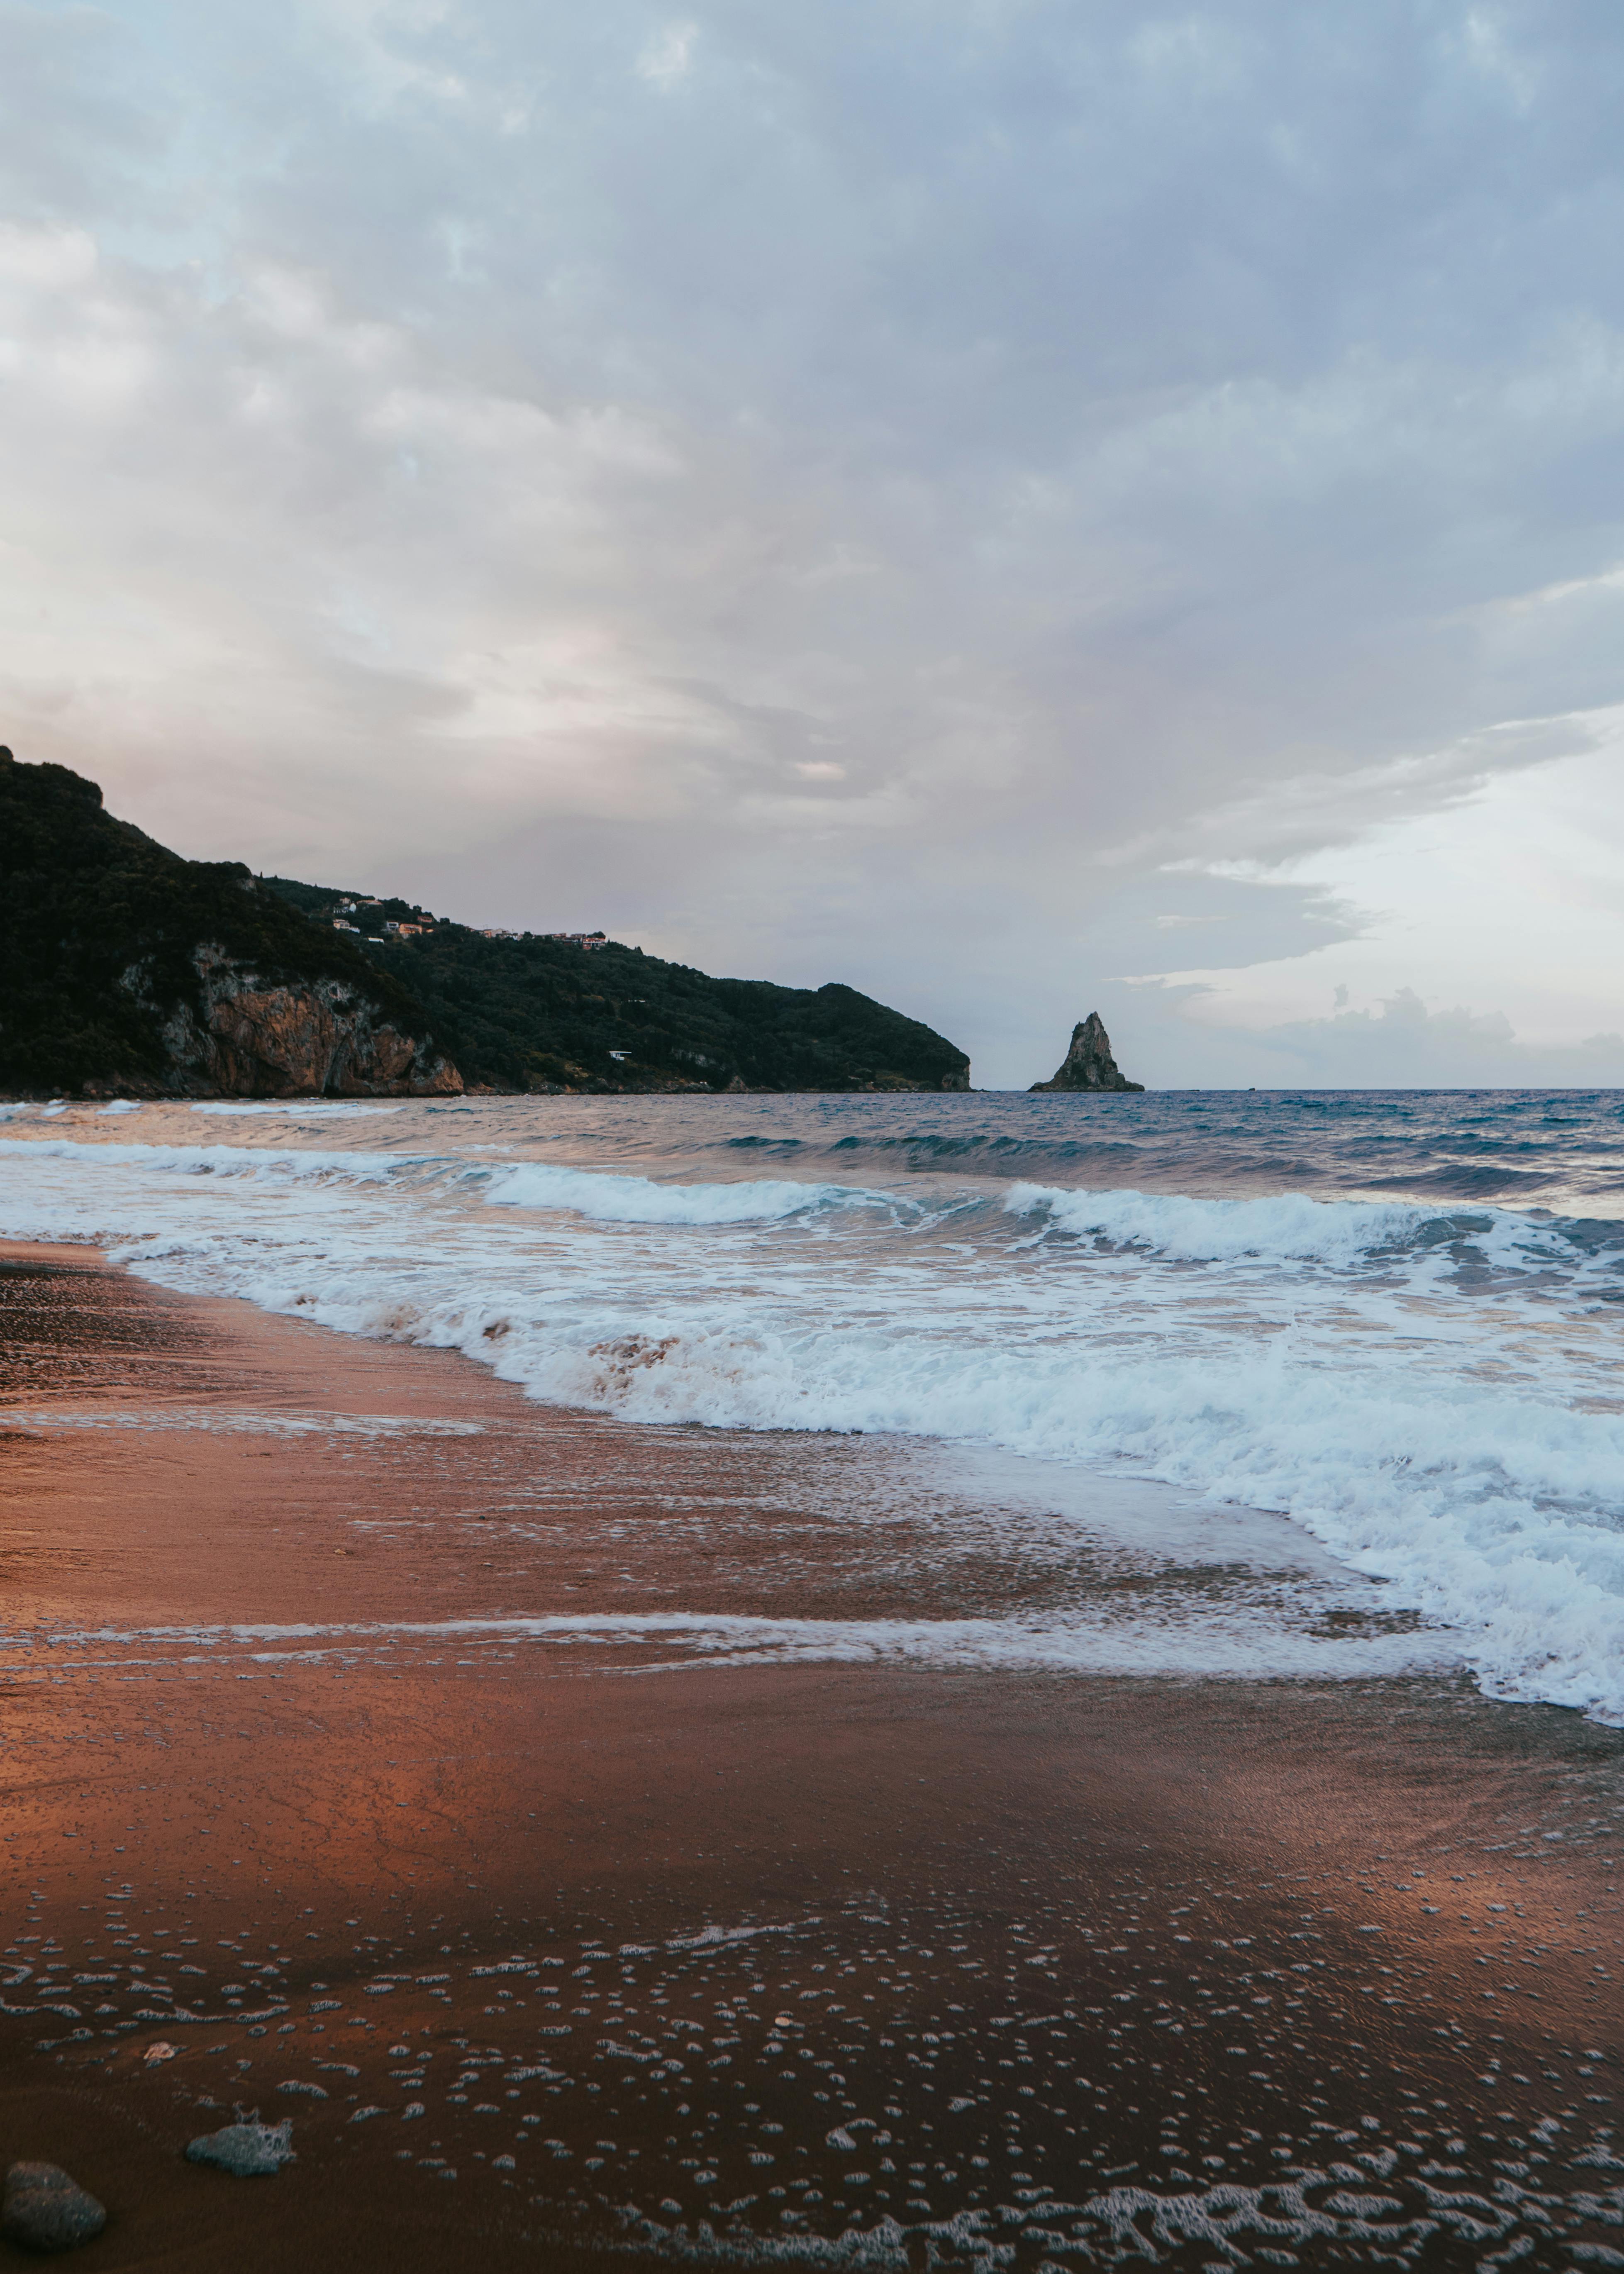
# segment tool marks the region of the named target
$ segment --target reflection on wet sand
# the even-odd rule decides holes
[[[113,2214],[96,2251],[108,2265],[437,2265],[477,2241],[480,2266],[558,2264],[609,2244],[622,2256],[906,2264],[1604,2264],[1624,2246],[1624,2161],[1616,2144],[1618,1737],[1559,1713],[1487,1707],[1452,1675],[1193,1683],[1008,1663],[796,1656],[791,1623],[1015,1622],[1044,1632],[1103,1602],[1145,1625],[1169,1593],[1240,1621],[1251,1593],[1302,1603],[1303,1628],[1381,1634],[1380,1604],[1255,1542],[1237,1564],[1199,1533],[1177,1570],[1033,1502],[988,1507],[987,1479],[909,1445],[648,1430],[539,1411],[471,1367],[158,1293],[63,1251],[14,1252],[5,1272],[6,1852],[12,1858],[0,2024],[7,2152],[67,2162]],[[183,2146],[241,2111],[291,2125],[296,2161],[251,2184],[182,2161]]]

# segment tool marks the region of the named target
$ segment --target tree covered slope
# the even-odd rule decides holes
[[[240,863],[188,862],[105,811],[98,786],[61,766],[24,764],[0,749],[0,1090],[9,1094],[418,1095],[470,1085],[504,1090],[897,1090],[967,1088],[968,1058],[933,1030],[841,984],[809,990],[709,975],[613,942],[590,950],[544,936],[492,937],[461,925],[437,922],[417,937],[368,939],[386,923],[424,917],[407,901],[373,902],[354,913],[365,933],[333,928],[344,893],[287,879],[257,877]]]
[[[62,766],[23,764],[0,748],[0,1089],[14,1094],[128,1088],[148,1092],[271,1094],[312,1086],[361,1090],[451,1086],[447,1078],[413,1080],[433,1060],[423,1005],[346,936],[312,923],[238,863],[190,862],[106,812],[98,786]],[[294,1053],[285,1065],[259,1053],[278,1020]],[[378,1035],[387,1034],[394,1074],[373,1080]],[[323,1073],[320,1085],[299,1079],[307,1061]]]
[[[838,1091],[967,1088],[970,1065],[964,1052],[927,1027],[844,985],[798,990],[764,982],[716,977],[613,942],[591,950],[538,935],[494,938],[455,923],[434,922],[432,932],[365,948],[372,959],[420,1000],[470,1084],[508,1089],[655,1090],[684,1088]],[[353,895],[272,877],[264,881],[321,922]],[[425,912],[405,900],[384,900],[356,914],[375,930],[385,922],[424,921]]]

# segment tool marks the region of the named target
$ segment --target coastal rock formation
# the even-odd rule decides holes
[[[402,1032],[380,1015],[377,1006],[342,982],[326,978],[307,985],[264,985],[254,971],[213,943],[197,946],[191,959],[199,982],[199,1003],[179,1002],[162,1022],[161,1031],[178,1086],[238,1096],[372,1096],[459,1094],[463,1087],[458,1070],[429,1043]],[[124,974],[120,983],[139,998],[143,975],[139,970]]]
[[[1034,1092],[1143,1092],[1145,1085],[1125,1079],[1114,1059],[1108,1034],[1097,1012],[1091,1012],[1086,1020],[1075,1025],[1066,1056],[1052,1080],[1030,1085]]]
[[[350,937],[311,922],[238,863],[188,862],[105,811],[99,787],[62,766],[23,764],[0,748],[0,1091],[39,1095],[415,1096],[462,1089],[462,1078],[442,1043],[447,1026]]]

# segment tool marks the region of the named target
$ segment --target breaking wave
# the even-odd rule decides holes
[[[904,1432],[1175,1485],[1213,1503],[1280,1511],[1455,1640],[1492,1696],[1558,1702],[1624,1724],[1624,1408],[1617,1360],[1624,1296],[1620,1224],[1418,1197],[1164,1192],[915,1175],[851,1183],[704,1173],[727,1142],[737,1167],[798,1165],[796,1129],[726,1128],[727,1103],[711,1100],[694,1142],[676,1148],[661,1101],[620,1102],[620,1163],[597,1166],[568,1125],[496,1100],[449,1123],[415,1105],[348,1140],[341,1121],[270,1147],[249,1125],[242,1142],[165,1142],[180,1107],[141,1144],[49,1123],[0,1141],[0,1230],[14,1238],[93,1239],[166,1285],[237,1295],[344,1330],[462,1351],[541,1399],[653,1423],[698,1422],[733,1428]],[[845,1120],[868,1145],[884,1102],[817,1101],[816,1151],[826,1161]],[[663,1173],[631,1173],[634,1142]],[[1359,1105],[1367,1150],[1377,1117]]]

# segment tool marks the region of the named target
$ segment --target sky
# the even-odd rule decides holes
[[[187,855],[410,896],[462,921],[610,932],[712,971],[863,988],[951,1035],[988,1087],[1049,1075],[1077,1020],[1098,1007],[1127,1071],[1154,1085],[1624,1084],[1624,16],[1613,0],[1231,0],[1168,9],[1109,0],[735,0],[673,9],[616,0],[312,0],[257,11],[182,0],[0,8],[0,741],[101,780],[110,808]]]

